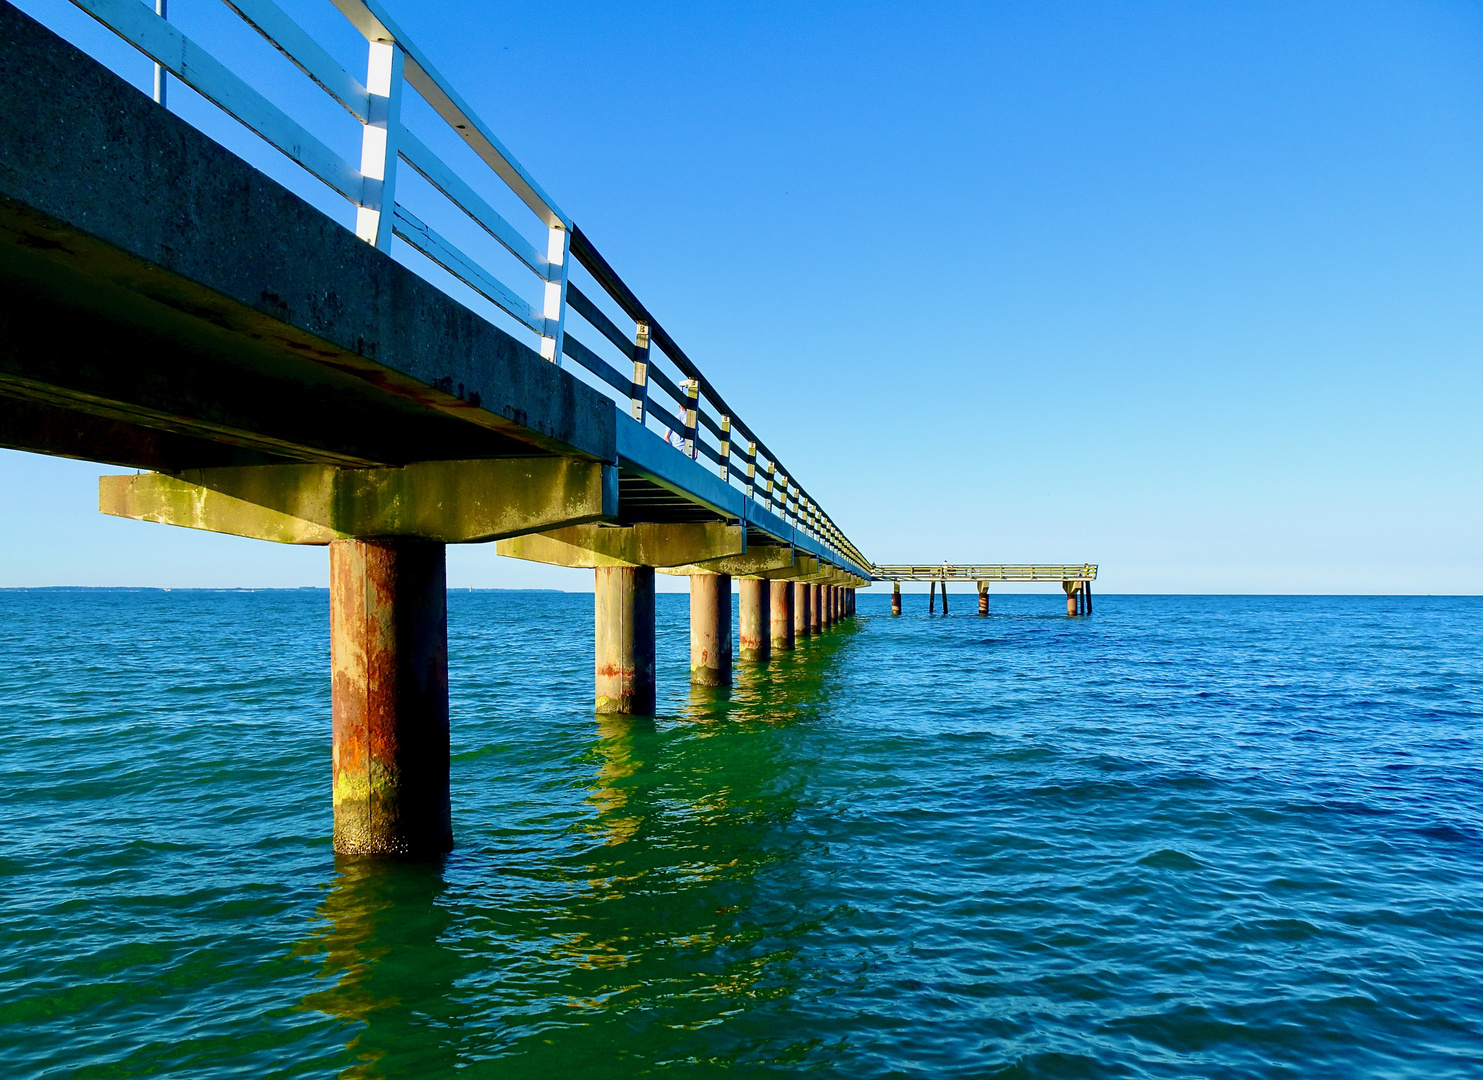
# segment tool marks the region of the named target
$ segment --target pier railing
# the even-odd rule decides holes
[[[166,0],[70,0],[155,63],[155,98],[165,104],[168,77],[179,79],[354,206],[356,235],[389,253],[394,235],[510,319],[515,329],[532,335],[542,356],[560,365],[570,357],[581,379],[609,394],[632,421],[644,426],[822,546],[863,568],[870,564],[796,477],[741,418],[584,235],[375,0],[330,0],[368,45],[364,83],[273,0],[224,0],[225,4],[305,78],[359,123],[360,162],[357,167],[330,146],[336,137],[321,138],[168,19]],[[403,121],[409,87],[447,127],[421,136]],[[483,164],[472,172],[449,164],[451,155],[432,148],[451,131]],[[544,234],[536,241],[495,207],[500,200],[533,217]],[[399,196],[399,182],[440,204],[418,215]],[[593,286],[590,294],[571,278],[575,262]],[[428,278],[460,300],[458,288],[433,272]],[[579,321],[586,343],[571,333],[571,316]],[[489,196],[491,171],[504,194]]]
[[[943,563],[934,565],[876,564],[871,567],[875,580],[901,581],[990,581],[1045,582],[1089,581],[1097,579],[1097,564],[955,564]]]

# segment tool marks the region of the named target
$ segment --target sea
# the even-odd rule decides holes
[[[982,619],[971,594],[954,595],[946,617],[917,594],[892,618],[886,594],[861,595],[858,616],[763,667],[738,665],[730,692],[690,690],[686,596],[658,597],[659,707],[654,718],[593,715],[592,595],[494,590],[449,593],[454,852],[430,865],[335,857],[331,838],[328,595],[323,591],[7,590],[0,601],[0,1077],[17,1078],[525,1078],[680,1077],[1483,1078],[1483,597],[1095,596],[1092,616],[1068,619],[1062,594],[996,594]]]

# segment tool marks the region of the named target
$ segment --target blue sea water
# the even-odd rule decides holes
[[[693,698],[687,684],[686,598],[660,596],[660,716],[601,720],[591,714],[591,596],[488,591],[449,595],[455,852],[439,866],[336,860],[330,849],[327,596],[325,592],[0,591],[0,1076],[29,1077],[576,1077],[834,1074],[853,1077],[1483,1077],[1483,602],[1476,598],[1098,597],[1093,617],[1068,620],[1060,595],[995,596],[986,620],[957,596],[951,616],[928,616],[922,596],[892,619],[883,596],[862,597],[858,617],[762,670],[741,668],[730,695]]]

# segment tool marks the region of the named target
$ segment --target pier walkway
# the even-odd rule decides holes
[[[493,541],[502,555],[594,571],[595,703],[599,712],[653,712],[655,573],[687,574],[691,590],[691,679],[697,685],[729,685],[732,673],[732,578],[739,578],[739,659],[757,664],[854,614],[854,592],[878,571],[566,214],[375,0],[330,0],[364,42],[349,67],[270,0],[229,0],[223,14],[264,56],[211,51],[140,0],[71,0],[155,65],[153,99],[3,0],[0,6],[0,446],[142,470],[100,479],[99,508],[109,514],[278,542],[329,546],[335,850],[424,856],[450,847],[445,545]],[[290,160],[296,176],[344,209],[343,222],[273,180],[167,108],[178,81]],[[282,79],[257,86],[240,72],[279,63]]]
[[[873,564],[871,568],[873,580],[893,581],[892,612],[899,615],[902,609],[900,586],[901,581],[930,582],[929,611],[934,608],[937,587],[941,586],[943,613],[948,613],[947,586],[948,581],[974,582],[977,586],[979,613],[986,615],[989,609],[989,586],[991,582],[1059,582],[1067,595],[1067,615],[1091,614],[1091,582],[1097,577],[1097,566],[1093,564],[1066,565],[1052,564],[953,564],[945,562],[937,565]]]

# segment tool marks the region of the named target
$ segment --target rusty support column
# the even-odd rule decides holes
[[[811,608],[810,612],[811,628],[811,633],[816,636],[822,633],[823,629],[822,614],[823,588],[820,583],[813,583],[810,587],[811,594],[810,599]]]
[[[330,544],[334,852],[341,854],[431,857],[451,850],[445,545],[414,540],[377,541],[337,540]]]
[[[792,582],[795,644],[800,638],[808,637],[812,633],[810,604],[811,594],[811,586],[805,582]]]
[[[651,715],[655,706],[655,570],[647,566],[614,566],[595,568],[595,708],[598,713]]]
[[[893,589],[891,601],[891,612],[893,616],[899,616],[902,612],[902,605],[900,585],[898,580],[893,583]]]
[[[989,594],[987,582],[979,582],[978,585],[979,592],[978,597],[978,612],[980,616],[987,616],[989,612]]]
[[[771,657],[770,582],[757,578],[742,578],[739,582],[739,614],[740,658],[743,662],[766,663]]]
[[[793,587],[791,583],[786,581],[770,581],[770,625],[771,647],[773,652],[794,651],[794,641]]]
[[[1078,600],[1074,582],[1062,582],[1067,598],[1067,615],[1075,617],[1078,613]]]
[[[729,574],[692,574],[690,578],[690,599],[691,683],[700,686],[730,686],[732,681],[731,600],[731,579]]]

